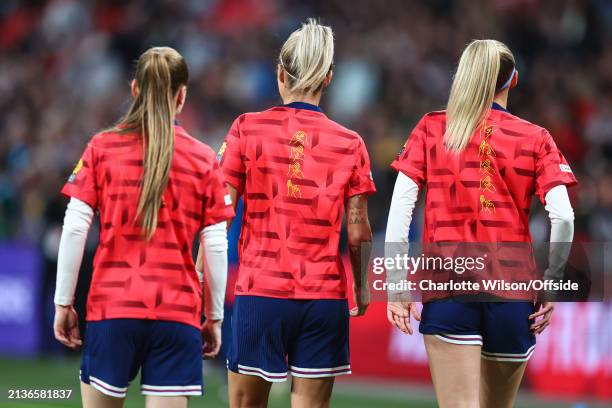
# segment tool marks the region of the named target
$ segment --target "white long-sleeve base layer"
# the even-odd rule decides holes
[[[567,260],[571,246],[566,243],[572,243],[574,230],[574,215],[566,187],[562,185],[558,185],[550,190],[545,197],[545,208],[551,221],[551,227],[549,259],[549,265],[544,277],[546,279],[558,279],[562,277],[563,269]],[[393,257],[397,254],[408,254],[408,237],[412,216],[419,190],[418,186],[411,178],[400,172],[395,183],[385,237],[386,249],[385,257]],[[405,278],[403,270],[388,269],[387,274],[387,281],[396,283]]]
[[[60,242],[58,256],[56,287],[54,302],[59,305],[72,305],[74,301],[74,295],[75,291],[88,233],[93,219],[94,213],[93,209],[88,205],[82,201],[72,198],[69,202],[66,210]]]
[[[227,236],[227,224],[225,221],[205,227],[201,233],[200,241],[204,250],[203,259],[204,273],[199,276],[203,284],[205,301],[204,308],[206,318],[210,320],[219,320],[224,318],[224,304],[227,280],[228,261],[227,256],[228,245]]]
[[[85,203],[75,198],[71,198],[66,210],[61,238],[59,247],[56,286],[54,301],[56,305],[73,305],[75,291],[87,237],[94,215],[93,209]],[[205,283],[204,288],[206,301],[205,314],[208,319],[216,320],[223,318],[223,308],[227,278],[227,245],[226,222],[225,221],[205,227],[199,235],[205,251],[204,276]]]

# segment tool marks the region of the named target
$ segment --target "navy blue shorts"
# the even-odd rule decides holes
[[[480,345],[482,358],[504,362],[521,362],[528,361],[534,350],[536,341],[535,336],[530,329],[531,322],[528,316],[535,311],[533,302],[465,302],[449,299],[444,300],[428,302],[423,305],[422,318],[419,331],[423,334],[432,335],[448,343],[464,345]]]
[[[202,343],[200,331],[193,326],[176,322],[138,319],[111,319],[87,323],[80,374],[81,381],[90,385],[106,395],[122,398],[126,396],[129,384],[141,368],[141,392],[146,395],[169,396],[189,395],[196,396],[202,394]]]
[[[307,300],[286,299],[251,296],[237,296],[234,305],[231,324],[232,336],[229,344],[227,365],[229,370],[241,374],[258,376],[270,382],[286,381],[288,371],[294,377],[314,378],[327,377],[351,373],[349,358],[349,314],[347,301],[335,299]]]

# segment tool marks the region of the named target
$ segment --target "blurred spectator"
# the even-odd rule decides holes
[[[261,110],[278,103],[275,75],[277,51],[286,35],[308,16],[318,16],[335,29],[337,44],[335,79],[323,104],[324,111],[363,135],[372,157],[374,175],[380,194],[371,204],[374,230],[383,230],[395,175],[387,167],[418,119],[428,111],[444,108],[454,67],[465,44],[473,38],[492,37],[506,42],[516,53],[521,85],[511,93],[510,111],[549,128],[581,180],[580,200],[577,204],[577,237],[612,241],[612,194],[610,170],[612,150],[612,2],[605,0],[432,0],[422,1],[312,0],[304,2],[261,0],[132,0],[79,1],[73,0],[28,1],[4,0],[0,7],[0,236],[40,243],[46,252],[53,252],[50,232],[61,222],[62,211],[49,211],[50,205],[55,207],[59,189],[93,133],[113,123],[129,102],[128,86],[135,57],[152,45],[169,45],[177,48],[187,58],[191,71],[188,104],[179,121],[214,149],[218,148],[234,117],[247,110]]]

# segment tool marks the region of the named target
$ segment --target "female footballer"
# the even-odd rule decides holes
[[[545,206],[551,221],[551,242],[571,242],[573,238],[573,213],[566,187],[576,183],[576,178],[547,130],[511,114],[507,109],[508,91],[517,85],[518,75],[513,54],[504,44],[493,40],[476,40],[469,44],[462,54],[450,93],[446,111],[428,113],[418,123],[392,167],[399,172],[394,190],[387,227],[386,242],[407,245],[410,222],[419,189],[426,188],[424,244],[439,242],[530,243],[528,216],[532,197],[536,195]],[[424,336],[434,387],[440,407],[464,407],[503,408],[512,406],[526,366],[535,346],[535,334],[541,333],[548,324],[554,307],[552,302],[535,305],[530,301],[500,302],[464,302],[448,298],[424,303],[421,318],[414,303],[403,301],[390,301],[387,308],[388,320],[402,331],[412,334],[411,317],[421,321],[419,329]],[[547,273],[554,278],[562,269],[568,254],[565,250],[564,259],[551,255]]]
[[[221,164],[234,204],[241,195],[244,203],[242,227],[239,243],[240,265],[235,289],[236,297],[232,318],[232,335],[228,355],[230,406],[235,407],[266,407],[272,381],[285,381],[288,373],[292,375],[292,407],[328,407],[335,376],[350,373],[348,341],[349,318],[343,262],[338,249],[343,212],[346,207],[349,246],[354,279],[353,288],[356,306],[349,314],[356,316],[362,315],[370,302],[362,259],[369,259],[371,235],[367,212],[367,196],[376,190],[371,177],[369,158],[363,141],[359,135],[329,119],[318,106],[323,91],[332,79],[334,41],[332,29],[311,20],[291,34],[282,47],[277,65],[277,82],[283,104],[261,112],[243,114],[235,120],[220,151]]]
[[[87,407],[122,407],[130,381],[141,371],[141,391],[146,396],[146,407],[187,407],[188,396],[202,394],[202,356],[211,357],[218,354],[227,268],[226,220],[234,215],[214,152],[175,123],[175,115],[181,112],[187,93],[188,69],[182,56],[172,48],[156,47],[145,51],[138,60],[134,79],[131,84],[133,102],[127,113],[114,128],[101,132],[92,138],[62,192],[71,198],[66,211],[59,250],[56,294],[55,337],[66,346],[75,348],[81,345],[76,313],[72,305],[86,238],[95,210],[100,216],[100,240],[93,267],[93,275],[87,303],[87,326],[80,374],[83,405]],[[197,233],[205,248],[206,302],[206,322],[200,330],[201,298],[201,274],[195,270],[191,247]]]

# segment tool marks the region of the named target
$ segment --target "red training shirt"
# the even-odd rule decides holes
[[[150,242],[144,239],[140,223],[135,220],[143,171],[143,152],[142,137],[138,134],[120,134],[112,132],[103,132],[94,136],[86,148],[80,161],[62,190],[62,194],[79,199],[98,211],[100,216],[100,241],[95,255],[92,280],[87,305],[87,321],[93,321],[116,318],[131,318],[174,321],[199,327],[201,311],[201,288],[192,257],[192,245],[197,233],[205,227],[231,218],[234,214],[226,187],[213,150],[192,137],[181,127],[175,125],[175,148],[168,184],[163,196],[163,205],[159,211],[157,228]]]
[[[446,125],[446,112],[431,112],[423,117],[412,132],[401,153],[391,166],[411,178],[420,188],[426,187],[425,217],[423,232],[423,253],[433,257],[483,257],[484,269],[473,269],[459,275],[453,270],[429,268],[433,275],[419,275],[440,282],[464,280],[482,283],[481,279],[503,279],[509,282],[526,282],[538,277],[532,251],[528,219],[533,195],[537,196],[544,204],[547,191],[558,185],[575,185],[577,181],[566,161],[547,130],[513,115],[495,103],[486,120],[475,132],[466,148],[458,153],[447,151],[443,142]],[[533,291],[505,290],[480,290],[500,297],[515,299],[533,299]],[[447,296],[475,293],[474,291],[424,291],[423,301]]]
[[[235,294],[298,299],[343,299],[346,295],[346,277],[338,247],[345,201],[351,196],[376,192],[370,170],[370,161],[363,141],[358,134],[332,121],[315,106],[303,103],[294,103],[290,105],[275,107],[263,112],[243,114],[235,120],[219,153],[222,168],[227,181],[243,196],[244,205],[242,227],[239,243],[240,264]]]
[[[444,111],[427,113],[419,122],[404,146],[403,150],[391,166],[414,180],[419,187],[427,186],[423,242],[451,241],[470,242],[531,242],[528,221],[532,197],[536,195],[544,204],[546,192],[558,185],[575,185],[577,181],[566,161],[547,130],[515,116],[495,104],[483,126],[478,128],[465,150],[458,154],[449,152],[444,146],[443,137],[446,126],[446,115]]]

